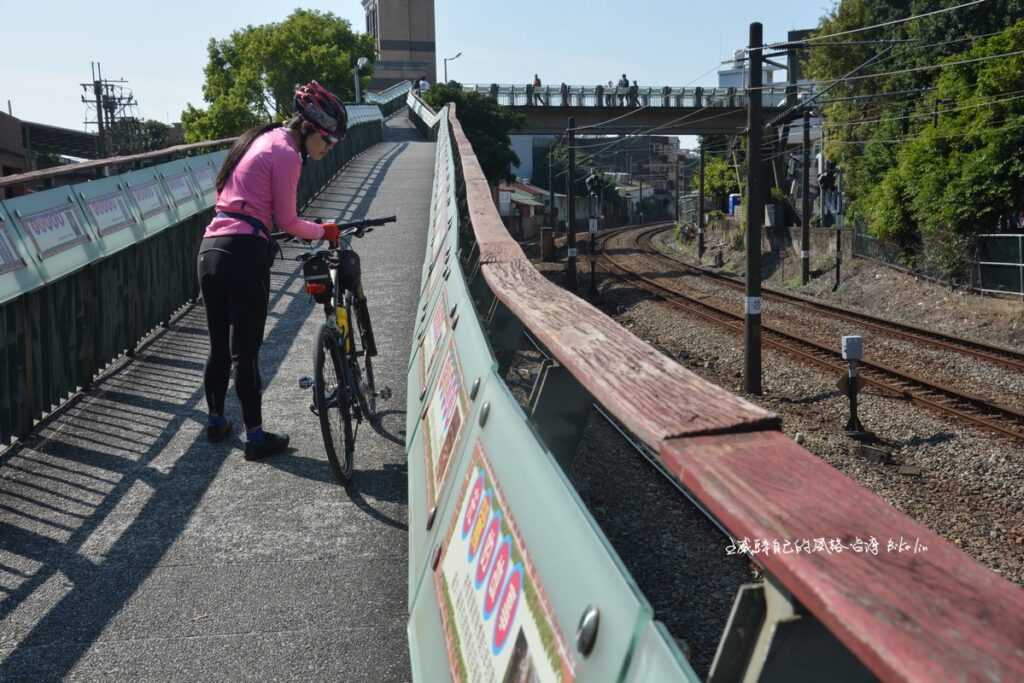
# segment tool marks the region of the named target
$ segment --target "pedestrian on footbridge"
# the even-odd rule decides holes
[[[628,90],[630,86],[630,82],[625,73],[623,73],[617,85],[618,87],[618,102],[620,107],[624,106],[626,99]]]
[[[300,238],[338,240],[339,229],[335,223],[320,224],[298,218],[296,197],[301,170],[306,158],[322,159],[347,131],[347,115],[343,103],[314,80],[295,91],[295,115],[285,126],[277,123],[254,127],[241,135],[231,148],[216,178],[217,197],[214,218],[207,227],[199,250],[197,267],[209,331],[210,349],[204,379],[208,411],[207,437],[212,442],[224,441],[232,434],[232,425],[223,412],[232,363],[235,369],[235,385],[246,430],[245,459],[256,460],[283,452],[288,448],[289,436],[263,430],[261,385],[258,359],[269,305],[270,267],[277,249],[268,226],[273,225]]]
[[[532,85],[533,87],[533,94],[535,103],[543,105],[545,103],[540,93],[540,90],[542,86],[541,80],[538,74],[535,73]]]

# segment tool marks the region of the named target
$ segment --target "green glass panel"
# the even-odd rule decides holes
[[[155,168],[162,182],[165,191],[175,209],[179,221],[183,221],[207,207],[198,189],[195,185],[186,159],[161,164]]]
[[[0,203],[0,304],[15,298],[44,284],[42,277],[38,270],[36,261],[32,258],[22,235],[17,229],[5,210],[4,206]]]
[[[73,185],[71,188],[94,232],[98,235],[104,254],[109,255],[128,247],[145,238],[146,231],[133,202],[129,199],[122,175]]]
[[[701,680],[684,657],[665,627],[661,622],[647,622],[640,633],[629,663],[629,668],[624,679],[625,683],[636,683],[682,681],[697,683]]]
[[[126,193],[143,223],[144,229],[147,235],[156,234],[177,222],[176,213],[155,167],[123,174],[120,178]]]
[[[450,468],[448,495],[436,514],[430,546],[422,556],[427,565],[409,600],[412,605],[409,631],[413,650],[432,655],[416,657],[414,676],[423,681],[443,680],[449,673],[449,663],[432,653],[452,651],[456,669],[467,671],[469,681],[492,676],[502,682],[510,666],[550,680],[554,671],[574,675],[578,680],[613,681],[622,678],[638,630],[650,623],[651,609],[551,455],[539,443],[523,412],[496,373],[485,383],[474,405],[470,429],[457,462]],[[584,658],[576,649],[576,630],[582,616],[592,606],[599,613],[599,626],[591,653]],[[438,640],[436,613],[441,613],[446,642]]]
[[[65,186],[8,200],[4,203],[9,217],[18,228],[30,257],[35,263],[44,282],[52,282],[83,267],[103,255],[101,244],[91,224],[86,218],[70,187]]]

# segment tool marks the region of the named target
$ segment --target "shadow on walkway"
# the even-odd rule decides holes
[[[208,347],[204,314],[201,303],[188,310],[131,361],[101,381],[30,438],[0,457],[0,680],[53,680],[65,677],[100,638],[155,637],[118,616],[182,534],[229,457],[240,460],[239,451],[206,443],[202,374]],[[402,141],[376,160],[361,155],[320,197],[311,215],[356,217],[366,210],[390,167],[408,143]],[[265,347],[287,346],[312,310],[312,302],[300,292],[295,261],[276,261],[272,271],[271,315]],[[387,525],[405,530],[405,524],[370,506],[364,496],[404,503],[405,472],[387,471],[360,473],[351,494],[356,507]],[[286,456],[273,465],[313,481],[329,481],[325,462]],[[264,353],[261,366],[265,386],[278,374],[285,357]],[[149,630],[160,615],[148,615],[142,625]]]

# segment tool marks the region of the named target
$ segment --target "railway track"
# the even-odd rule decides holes
[[[1024,373],[1024,353],[907,324],[889,320],[773,289],[762,285],[762,298],[786,303],[805,309],[824,313],[833,318],[855,323],[889,336],[948,352],[956,352]],[[664,226],[644,232],[638,239],[639,246],[676,264],[740,291],[745,289],[744,280],[692,264],[682,259],[660,251],[653,243],[654,236],[665,230]]]
[[[864,383],[886,394],[904,399],[979,427],[1019,440],[1024,440],[1024,413],[1008,407],[1000,406],[934,381],[893,368],[873,360],[864,360],[860,365]],[[610,256],[605,248],[608,241],[626,237],[631,247],[649,257],[688,267],[696,271],[707,272],[667,256],[649,246],[649,237],[665,228],[660,226],[640,229],[616,231],[602,237],[601,262],[620,277],[656,295],[673,307],[742,335],[745,316],[676,289],[658,283],[632,270],[620,255]],[[764,344],[823,369],[843,373],[846,366],[838,351],[816,341],[762,322],[762,339]],[[954,348],[958,352],[989,359],[973,350]],[[936,339],[921,335],[921,342],[936,346]],[[839,309],[859,322],[865,322],[858,315]],[[934,332],[934,337],[964,341]],[[916,332],[907,334],[933,333],[913,328]],[[836,307],[824,305],[817,312]],[[720,280],[736,282],[732,279],[721,276]],[[811,303],[797,297],[799,303]],[[878,325],[888,322],[874,319]],[[781,293],[772,292],[771,297]]]

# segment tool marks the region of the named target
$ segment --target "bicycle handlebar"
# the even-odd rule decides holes
[[[340,234],[340,236],[348,236],[363,231],[370,232],[373,227],[377,227],[397,221],[397,216],[393,215],[388,217],[365,219],[348,222],[337,222]],[[295,239],[295,235],[283,231],[276,232],[271,235],[273,239],[286,240]]]
[[[394,214],[393,216],[371,219],[365,219],[357,221],[345,223],[339,222],[337,224],[340,230],[347,230],[351,228],[359,229],[369,227],[375,227],[382,226],[388,223],[396,222],[397,218]]]

